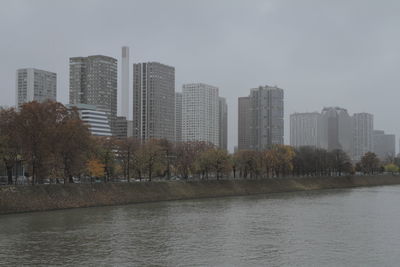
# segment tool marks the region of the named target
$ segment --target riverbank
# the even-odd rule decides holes
[[[81,184],[22,186],[0,186],[0,214],[39,211],[74,208],[138,203],[173,200],[220,197],[299,191],[373,186],[400,184],[400,176],[386,175],[378,175],[376,176],[359,176],[325,177],[290,178],[253,180],[187,181],[139,182],[127,183]]]

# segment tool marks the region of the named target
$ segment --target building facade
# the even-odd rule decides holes
[[[373,115],[368,113],[354,113],[353,116],[353,144],[352,159],[355,161],[360,161],[363,155],[368,152],[372,152],[374,148],[373,147]]]
[[[290,115],[290,145],[295,147],[308,146],[317,147],[319,146],[318,137],[318,127],[321,114],[317,112],[312,112],[310,113],[295,113]]]
[[[133,136],[143,141],[154,138],[159,139],[166,139],[171,142],[175,142],[175,71],[174,67],[169,66],[156,62],[149,62],[145,63],[138,63],[133,65]]]
[[[122,49],[121,71],[121,116],[125,117],[127,121],[130,117],[129,106],[129,74],[130,76],[129,67],[129,47],[124,46]]]
[[[108,117],[113,132],[114,130],[117,113],[117,60],[111,57],[96,55],[97,56],[79,57],[70,58],[69,64],[70,68],[70,104],[86,104],[96,106],[97,111],[104,112]]]
[[[226,101],[226,99],[222,97],[219,97],[219,148],[222,149],[227,150],[228,134],[228,109]]]
[[[175,97],[175,142],[182,142],[182,93],[180,92],[176,92]]]
[[[393,134],[385,134],[385,132],[381,130],[374,130],[373,133],[373,151],[381,160],[385,160],[389,158],[391,158],[395,156],[395,135]]]
[[[250,97],[239,97],[238,100],[238,150],[249,150],[251,147],[251,128],[250,130],[251,124],[251,104]]]
[[[82,121],[87,125],[92,135],[97,136],[112,136],[112,132],[108,118],[108,116],[105,112],[97,110],[97,108],[95,105],[81,104],[70,104],[66,106],[71,109],[76,108]]]
[[[284,91],[278,87],[262,86],[250,90],[251,122],[250,128],[251,132],[251,149],[256,150],[261,150],[269,147],[275,144],[283,144],[284,128]]]
[[[320,147],[331,151],[336,149],[340,149],[344,151],[350,157],[352,156],[353,144],[353,122],[352,118],[348,114],[347,110],[339,107],[327,107],[322,110],[320,119],[319,128],[319,139]]]
[[[18,69],[16,72],[16,108],[20,107],[24,103],[33,101],[42,102],[48,100],[57,101],[57,77],[56,73],[51,72],[32,68],[25,68],[23,69]]]
[[[182,139],[184,142],[191,141],[203,141],[211,143],[216,146],[219,146],[219,102],[218,89],[217,87],[201,83],[194,83],[190,84],[184,84],[182,90]]]

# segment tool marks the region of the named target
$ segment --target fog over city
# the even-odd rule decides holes
[[[57,72],[57,100],[67,105],[69,92],[69,57],[104,54],[118,59],[119,76],[120,74],[121,46],[130,46],[131,62],[155,61],[175,67],[176,91],[181,91],[183,83],[202,82],[219,87],[219,95],[228,99],[228,146],[231,151],[237,144],[237,97],[249,95],[249,89],[263,85],[278,86],[285,91],[285,143],[289,143],[289,115],[294,112],[319,111],[326,106],[339,106],[348,110],[350,114],[357,112],[367,112],[374,115],[374,128],[400,136],[400,126],[397,122],[400,78],[400,31],[400,1],[290,1],[275,0],[223,1],[207,0],[198,1],[176,0],[162,1],[110,1],[90,0],[50,1],[38,0],[34,1],[2,0],[0,4],[0,70],[1,90],[0,105],[11,106],[15,104],[15,75],[17,69],[29,67]]]

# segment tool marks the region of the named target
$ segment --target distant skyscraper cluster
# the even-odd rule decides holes
[[[275,144],[283,144],[284,128],[284,94],[283,90],[277,87],[261,86],[250,90],[250,95],[247,97],[240,97],[238,100],[238,149],[262,150],[263,149],[268,148]]]
[[[350,156],[353,161],[359,161],[366,152],[375,152],[382,160],[389,156],[394,156],[395,143],[395,139],[394,135],[387,135],[380,131],[374,131],[373,115],[368,113],[356,113],[351,116],[348,114],[347,110],[339,107],[328,107],[323,109],[321,113],[316,112],[308,113],[295,113],[290,115],[290,144],[295,147],[310,146],[326,149],[330,151],[337,149],[343,150]],[[381,134],[374,134],[378,132]]]
[[[227,149],[227,118],[228,114],[226,100],[219,96],[218,88],[201,83],[185,84],[182,89],[182,93],[175,92],[175,67],[155,62],[134,63],[130,72],[130,58],[129,47],[123,46],[121,57],[121,90],[120,99],[121,114],[117,117],[117,93],[118,63],[117,59],[102,55],[98,55],[83,57],[71,57],[69,61],[69,108],[77,108],[82,120],[87,123],[93,135],[104,136],[114,136],[120,138],[132,136],[143,141],[151,139],[165,139],[172,142],[191,141],[205,141],[223,149]],[[17,73],[16,94],[16,103],[17,107],[26,102],[35,101],[56,100],[56,74],[50,72],[34,69],[18,69]],[[130,111],[130,99],[133,104],[132,108],[133,112]]]

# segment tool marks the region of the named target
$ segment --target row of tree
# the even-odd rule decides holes
[[[30,177],[32,184],[41,183],[45,178],[54,180],[61,178],[66,182],[72,182],[74,177],[83,177],[100,178],[106,182],[116,177],[123,177],[127,180],[134,179],[147,179],[151,181],[154,177],[168,179],[175,177],[183,179],[220,179],[226,176],[236,178],[251,179],[290,176],[330,176],[357,172],[372,173],[383,170],[382,164],[374,153],[369,152],[365,154],[361,161],[354,166],[348,156],[341,150],[327,151],[323,149],[308,147],[293,148],[285,145],[277,145],[262,151],[241,150],[232,155],[205,142],[191,142],[173,143],[166,140],[150,140],[144,143],[132,138],[119,139],[108,137],[92,137],[88,128],[79,117],[77,109],[68,109],[60,103],[48,101],[44,103],[31,102],[23,105],[18,111],[12,108],[0,110],[0,159],[7,173],[9,183],[13,182],[12,172],[16,165],[23,164],[26,170],[26,176]],[[386,167],[387,171],[393,172],[398,171],[397,163],[394,158]]]

